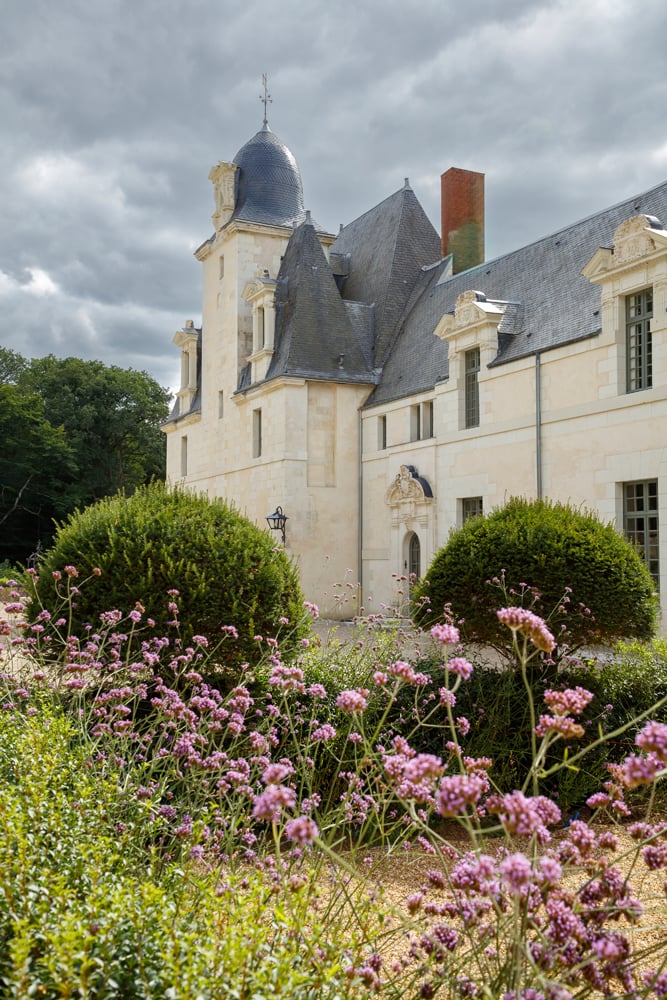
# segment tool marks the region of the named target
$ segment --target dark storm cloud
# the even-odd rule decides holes
[[[271,127],[293,150],[301,168],[307,205],[321,224],[334,231],[396,190],[407,175],[430,217],[439,228],[439,174],[451,164],[483,171],[487,176],[487,255],[495,256],[656,183],[667,177],[666,77],[661,68],[667,16],[664,0],[645,0],[640,8],[629,0],[506,0],[470,0],[464,5],[434,0],[411,4],[390,0],[231,3],[227,0],[132,0],[28,2],[4,12],[0,84],[0,196],[3,206],[0,246],[1,343],[27,355],[74,354],[147,370],[167,385],[175,383],[178,364],[171,338],[186,318],[200,319],[200,269],[191,252],[210,234],[213,205],[208,171],[216,161],[230,159],[261,125],[260,76],[269,73]]]

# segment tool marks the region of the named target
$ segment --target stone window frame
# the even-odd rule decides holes
[[[252,458],[258,458],[262,457],[263,450],[262,427],[262,412],[261,408],[255,408],[252,412]]]
[[[464,399],[464,429],[478,427],[480,423],[480,407],[479,376],[481,368],[481,353],[478,345],[465,351],[463,355]]]
[[[653,287],[650,286],[625,296],[626,391],[630,393],[644,390],[652,387],[652,345],[651,322],[653,318]]]
[[[659,496],[657,479],[645,479],[625,482],[622,484],[623,528],[624,534],[633,545],[645,563],[654,581],[657,591],[659,587],[660,570],[659,561]]]
[[[463,525],[469,520],[476,517],[483,516],[483,496],[463,497],[459,500],[460,507],[460,523]]]

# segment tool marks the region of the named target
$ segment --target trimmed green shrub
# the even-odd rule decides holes
[[[168,630],[175,617],[171,601],[177,604],[180,637],[183,645],[190,644],[194,635],[205,637],[213,650],[226,633],[227,637],[214,661],[232,669],[259,658],[259,647],[254,635],[275,636],[280,633],[283,656],[295,650],[308,629],[296,568],[274,544],[270,536],[223,501],[155,483],[137,490],[129,498],[121,492],[73,514],[58,527],[54,543],[43,560],[27,614],[34,618],[42,607],[55,612],[67,585],[85,580],[72,601],[71,631],[78,632],[89,622],[94,628],[101,612],[119,608],[125,615],[139,603],[156,623],[156,630]],[[78,578],[53,579],[54,570],[62,573],[66,566],[76,567]],[[222,630],[231,625],[238,631],[237,639]]]
[[[469,520],[463,527],[452,532],[446,545],[436,555],[424,579],[415,590],[415,620],[424,626],[443,619],[445,605],[449,605],[454,619],[461,620],[461,634],[469,641],[497,645],[498,627],[496,612],[501,603],[528,606],[547,619],[558,644],[575,648],[585,643],[606,643],[629,637],[649,640],[656,628],[656,603],[652,578],[636,550],[610,525],[604,525],[594,513],[551,501],[513,498],[503,507],[497,508],[488,515]]]

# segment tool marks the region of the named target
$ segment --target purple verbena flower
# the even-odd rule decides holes
[[[455,626],[448,624],[437,624],[430,629],[430,634],[434,640],[444,645],[453,645],[458,643],[460,638],[459,631]]]
[[[468,680],[473,672],[473,665],[466,659],[462,657],[456,657],[449,660],[445,666],[447,670],[459,676],[464,680]]]
[[[667,763],[667,724],[661,723],[654,721],[648,721],[635,739],[635,744],[648,753],[653,753],[662,763]]]
[[[336,704],[341,711],[351,714],[362,713],[367,707],[367,699],[369,692],[365,689],[352,689],[342,691],[338,696],[336,700]]]
[[[515,633],[518,632],[528,637],[538,649],[544,652],[552,652],[555,647],[555,639],[548,629],[544,620],[527,609],[516,607],[508,607],[497,611],[497,618]]]
[[[317,824],[309,816],[300,816],[287,822],[285,826],[285,833],[286,837],[302,846],[312,844],[319,834],[319,830]]]
[[[296,802],[296,794],[293,790],[282,785],[271,784],[261,793],[255,799],[252,811],[253,818],[270,822],[279,822],[281,810],[293,808]]]

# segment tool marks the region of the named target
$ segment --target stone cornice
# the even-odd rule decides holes
[[[181,430],[186,427],[194,424],[200,422],[201,418],[201,410],[196,410],[174,417],[170,417],[166,422],[161,425],[161,429],[166,435],[176,430]]]
[[[272,235],[288,240],[293,231],[293,227],[281,227],[268,225],[236,219],[232,219],[202,244],[193,252],[196,259],[203,261],[227,242],[235,234]],[[317,236],[320,244],[328,248],[337,237],[331,234],[317,232]]]

